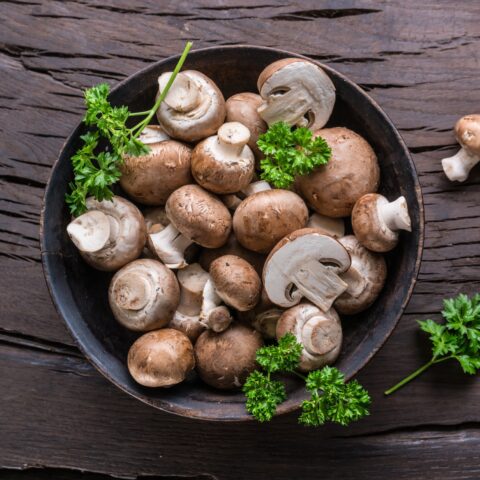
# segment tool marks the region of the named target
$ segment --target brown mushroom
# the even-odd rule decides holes
[[[221,389],[231,389],[241,387],[250,373],[256,368],[256,351],[264,345],[260,334],[252,329],[240,324],[233,324],[226,330],[218,334],[209,330],[202,333],[195,344],[195,355],[197,371],[202,380],[209,385]]]
[[[349,216],[356,201],[365,194],[376,192],[379,184],[380,174],[379,167],[375,153],[371,147],[361,136],[346,128],[339,127],[316,131],[314,136],[320,136],[325,139],[332,150],[331,158],[327,164],[319,167],[309,174],[298,178],[297,183],[298,191],[309,206],[317,212],[328,217],[342,217]]]
[[[254,154],[247,144],[250,136],[249,130],[239,122],[230,122],[222,125],[218,131],[217,135],[209,137],[198,144],[193,150],[191,167],[193,176],[202,187],[214,193],[221,194],[235,193],[244,188],[252,181],[255,165]]]
[[[360,198],[356,203],[352,212],[352,227],[355,235],[360,243],[366,248],[375,252],[387,252],[395,248],[398,242],[400,230],[411,231],[411,221],[409,216],[407,203],[405,197],[401,196],[391,203],[384,196],[377,194],[367,194]]]
[[[109,289],[109,303],[115,319],[128,329],[136,331],[148,331],[166,326],[173,317],[180,300],[180,292],[177,280],[173,272],[156,260],[148,259],[140,259],[132,262],[120,269],[112,278]]]
[[[146,228],[142,214],[135,205],[119,196],[114,196],[111,201],[99,201],[90,196],[87,200],[86,204],[88,211],[71,221],[67,227],[67,232],[72,241],[78,249],[80,254],[87,263],[98,270],[114,271],[139,257],[145,244],[146,236]]]
[[[183,381],[188,373],[195,367],[195,361],[193,347],[187,336],[176,330],[167,328],[150,332],[143,335],[134,342],[129,351],[127,361],[129,372],[137,383],[147,387],[170,387]]]
[[[166,212],[171,224],[159,232],[149,235],[149,245],[169,268],[184,268],[187,264],[184,257],[185,250],[190,244],[195,243],[207,248],[218,248],[225,244],[231,231],[232,220],[229,211],[218,198],[196,185],[186,185],[173,192],[166,204]]]
[[[259,253],[268,253],[278,241],[286,235],[305,226],[308,220],[308,210],[303,200],[294,192],[278,189],[273,189],[259,192],[247,197],[236,209],[233,219],[233,228],[238,241],[244,247]]]

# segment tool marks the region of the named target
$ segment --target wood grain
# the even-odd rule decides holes
[[[0,3],[0,412],[0,466],[19,469],[35,466],[81,470],[124,477],[208,474],[217,478],[265,478],[265,473],[280,478],[384,478],[391,474],[396,479],[437,477],[443,479],[479,479],[480,399],[477,379],[464,377],[454,364],[440,365],[391,398],[384,398],[381,392],[428,357],[428,342],[418,331],[415,318],[438,318],[442,298],[480,290],[480,202],[480,169],[476,168],[466,184],[450,184],[442,174],[439,160],[457,149],[451,127],[458,116],[480,109],[480,3],[468,1],[402,2],[338,0],[315,1],[191,0],[130,2],[126,0],[26,1],[7,0]],[[219,425],[185,420],[145,407],[111,386],[82,359],[53,308],[44,283],[39,262],[38,225],[43,189],[62,143],[82,115],[81,89],[104,79],[112,84],[154,61],[180,52],[187,38],[194,40],[194,47],[246,43],[289,49],[324,61],[363,86],[395,122],[411,150],[420,177],[426,208],[426,245],[420,277],[409,307],[390,341],[358,376],[374,396],[372,416],[349,429],[306,430],[295,425],[295,415],[277,419],[270,425]]]

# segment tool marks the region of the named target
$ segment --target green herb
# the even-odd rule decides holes
[[[320,426],[328,421],[338,423],[345,426],[369,414],[368,409],[371,401],[367,391],[355,380],[345,383],[344,375],[337,369],[333,367],[324,367],[323,369],[311,372],[306,377],[295,370],[298,368],[303,346],[296,341],[294,334],[288,333],[279,340],[278,345],[263,347],[257,351],[257,361],[264,371],[255,371],[250,374],[243,387],[246,398],[246,410],[261,422],[270,421],[275,414],[277,406],[286,400],[287,396],[284,384],[280,381],[271,379],[273,373],[293,373],[305,380],[307,390],[311,395],[310,399],[303,402],[301,406],[302,412],[299,418],[299,423],[309,426]]]
[[[327,163],[331,156],[331,150],[326,141],[321,137],[312,138],[312,133],[308,128],[302,127],[292,129],[286,122],[279,122],[270,126],[267,132],[259,137],[257,144],[260,150],[265,154],[265,158],[261,161],[260,166],[262,171],[261,178],[279,188],[287,188],[294,182],[295,176],[308,174],[316,167]]]
[[[465,374],[475,375],[480,368],[480,294],[477,294],[470,299],[464,294],[460,294],[456,298],[443,301],[444,309],[441,313],[445,320],[445,323],[438,323],[431,320],[419,321],[420,329],[429,334],[432,345],[432,357],[427,363],[385,392],[386,396],[391,394],[415,378],[433,365],[447,360],[454,359],[458,361]]]
[[[188,42],[166,86],[149,111],[131,113],[126,105],[117,107],[111,105],[108,99],[110,88],[108,84],[99,84],[85,91],[84,96],[86,107],[86,112],[83,122],[93,129],[81,137],[83,144],[71,159],[74,172],[74,181],[69,184],[71,192],[65,196],[72,215],[76,216],[80,215],[86,211],[86,198],[92,194],[97,200],[109,200],[114,196],[110,187],[119,180],[121,173],[119,168],[123,161],[123,155],[138,156],[149,152],[149,147],[141,142],[138,138],[142,131],[150,122],[161,103],[165,98],[176,76],[181,69],[191,47],[192,43]],[[110,147],[108,151],[104,151],[97,154],[95,152],[101,138],[106,139]],[[144,116],[144,119],[131,128],[127,126],[127,122],[131,117]]]

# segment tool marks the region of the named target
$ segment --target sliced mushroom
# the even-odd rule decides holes
[[[324,311],[329,311],[334,301],[347,289],[348,284],[341,279],[340,275],[349,269],[351,262],[350,257],[346,249],[334,238],[323,234],[321,230],[305,228],[294,232],[281,240],[271,252],[265,263],[263,274],[263,281],[265,290],[269,298],[274,304],[286,308],[296,305],[304,297]]]
[[[194,142],[215,134],[224,121],[226,115],[224,98],[221,92],[212,80],[198,71],[189,70],[178,73],[165,99],[157,111],[157,119],[166,132],[173,138],[189,142]],[[173,72],[163,73],[159,78],[159,91],[163,91]]]
[[[383,256],[372,252],[368,250],[359,243],[355,236],[350,235],[339,239],[339,241],[346,249],[350,255],[351,259],[351,266],[341,277],[348,285],[346,291],[337,298],[334,304],[335,309],[341,314],[350,315],[362,312],[372,305],[380,293],[385,283],[387,272],[386,262]]]
[[[265,133],[267,129],[267,125],[257,112],[257,110],[263,102],[260,95],[249,92],[242,92],[229,97],[226,102],[226,122],[239,122],[246,126],[249,130],[251,135],[248,144],[258,160],[262,155],[257,145],[258,135]]]
[[[297,187],[300,194],[307,204],[318,213],[330,217],[344,217],[349,216],[356,201],[365,194],[376,192],[379,186],[380,172],[376,155],[372,148],[361,136],[346,128],[340,127],[318,130],[313,136],[320,136],[325,139],[332,150],[331,158],[327,164],[316,168],[308,175],[299,177],[297,181]]]
[[[332,364],[337,358],[341,349],[343,336],[341,323],[336,311],[332,308],[324,312],[315,306],[307,303],[301,303],[284,312],[277,324],[276,334],[278,339],[282,338],[286,333],[292,333],[303,347],[301,358],[299,366],[299,370],[306,372],[318,369],[326,365]]]
[[[255,165],[254,154],[247,144],[250,137],[250,133],[247,127],[237,122],[230,122],[222,125],[218,131],[217,135],[209,137],[198,144],[193,151],[192,158],[192,173],[196,181],[204,188],[214,193],[221,194],[231,194],[243,189],[252,181]]]
[[[447,177],[452,181],[457,181],[462,182],[466,180],[471,170],[480,160],[480,114],[473,114],[462,117],[455,125],[455,135],[462,148],[456,155],[442,160],[442,166]]]
[[[307,225],[308,228],[313,228],[321,230],[326,234],[332,236],[336,238],[342,238],[345,234],[345,223],[343,218],[332,218],[321,215],[317,213],[313,213],[309,218]]]
[[[286,235],[305,226],[308,219],[308,210],[303,200],[294,192],[278,189],[265,190],[249,196],[237,207],[233,219],[233,228],[238,241],[244,247],[259,253],[268,253],[278,241]]]
[[[231,230],[232,220],[229,211],[218,198],[196,185],[186,185],[176,190],[169,198],[166,204],[166,212],[171,224],[159,232],[149,235],[149,247],[154,250],[159,258],[170,268],[183,268],[187,265],[184,255],[185,249],[194,242],[206,248],[218,248],[226,243]]]
[[[226,330],[218,334],[209,330],[202,333],[195,344],[195,357],[198,374],[205,383],[219,389],[227,389],[240,388],[248,376],[256,367],[256,351],[264,345],[260,334],[252,329],[240,324],[233,324]]]
[[[180,300],[180,292],[177,280],[173,272],[156,260],[148,259],[140,259],[132,262],[120,269],[112,278],[109,289],[109,303],[115,319],[128,329],[136,331],[148,331],[166,326],[173,317]]]
[[[119,196],[114,196],[111,201],[98,201],[91,197],[87,199],[86,203],[88,211],[84,214],[74,219],[67,227],[67,233],[85,261],[94,268],[105,271],[114,271],[139,257],[145,244],[146,236],[146,228],[142,214],[135,205]]]
[[[400,230],[411,231],[411,220],[409,216],[407,203],[405,197],[401,196],[391,203],[384,196],[377,194],[368,194],[360,198],[355,205],[352,214],[352,227],[355,235],[360,243],[366,248],[375,252],[387,252],[395,248],[398,242]]]
[[[311,62],[302,59],[292,58],[287,58],[275,62],[266,67],[261,73],[258,79],[257,86],[264,103],[258,109],[258,113],[269,125],[281,121],[301,127],[307,127],[313,130],[321,128],[326,124],[333,110],[335,99],[335,87],[326,73],[318,66]]]
[[[129,372],[137,383],[147,387],[169,387],[182,382],[195,365],[194,351],[191,343],[187,336],[176,330],[167,328],[144,334],[134,342],[129,351],[127,361]]]

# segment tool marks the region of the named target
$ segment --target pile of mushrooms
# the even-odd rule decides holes
[[[215,82],[198,71],[181,71],[157,112],[158,125],[148,126],[139,138],[151,148],[147,155],[124,158],[120,184],[129,200],[117,195],[110,201],[87,200],[88,212],[72,220],[66,231],[86,262],[95,269],[114,272],[109,289],[109,302],[113,315],[123,327],[141,333],[128,353],[128,369],[137,383],[149,387],[169,387],[188,379],[194,368],[205,384],[221,389],[239,388],[256,367],[255,352],[264,344],[291,331],[303,347],[300,370],[309,371],[334,362],[342,351],[342,315],[357,315],[372,306],[382,289],[387,275],[386,262],[382,254],[395,248],[403,232],[412,229],[405,198],[388,199],[379,194],[380,172],[375,151],[362,136],[343,126],[326,127],[335,105],[335,87],[327,74],[315,63],[290,57],[267,66],[258,77],[258,93],[240,92],[225,100]],[[333,152],[330,161],[304,177],[298,177],[290,190],[277,189],[260,180],[258,168],[262,155],[255,142],[268,126],[279,121],[311,129],[314,135],[324,137]],[[462,158],[472,157],[474,149],[469,138],[459,132],[465,151]],[[172,74],[167,71],[158,78],[160,92]]]

